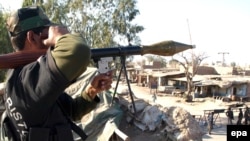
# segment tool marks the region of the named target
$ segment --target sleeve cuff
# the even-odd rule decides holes
[[[95,98],[93,100],[84,90],[81,95],[82,95],[83,99],[84,99],[90,102],[94,101],[95,102],[99,103],[100,102],[100,98],[97,96],[93,97]]]

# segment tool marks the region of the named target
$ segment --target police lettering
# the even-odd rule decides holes
[[[241,136],[247,136],[247,131],[231,131],[231,136],[236,136],[236,138],[240,137]]]
[[[10,108],[12,105],[12,100],[9,98],[8,97],[6,101],[7,105],[7,109],[11,109]]]
[[[27,130],[27,126],[25,122],[23,120],[22,114],[19,112],[13,104],[13,103],[10,97],[9,96],[6,100],[7,106],[7,110],[9,111],[10,115],[16,122],[18,127],[21,128],[21,132],[23,134],[27,132],[28,131],[24,131]],[[19,130],[18,130],[17,128],[18,132],[20,132]]]

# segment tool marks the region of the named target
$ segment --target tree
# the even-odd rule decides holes
[[[236,67],[236,63],[235,62],[231,62],[231,67]]]
[[[10,52],[14,50],[12,49],[9,37],[8,32],[5,25],[6,25],[5,20],[6,22],[6,16],[7,18],[9,11],[5,9],[0,6],[0,34],[1,32],[0,37],[0,54],[5,54]],[[3,82],[5,78],[5,76],[6,70],[0,70],[0,82]]]
[[[113,15],[112,14],[113,26],[112,26],[115,30],[115,32],[116,34],[121,36],[120,38],[121,40],[126,39],[128,45],[129,45],[133,42],[135,43],[140,41],[139,37],[136,34],[144,30],[144,27],[136,24],[133,24],[131,23],[139,13],[139,10],[135,8],[136,6],[136,1],[134,0],[116,0],[117,4],[117,9],[115,9]]]
[[[145,55],[145,59],[146,58],[148,62],[152,62],[157,61],[161,63],[161,67],[166,67],[166,59],[164,57],[157,55]]]
[[[168,63],[171,68],[177,68],[179,65],[179,61],[175,59],[172,58]]]
[[[136,9],[136,0],[48,0],[45,2],[42,0],[24,0],[24,4],[26,2],[27,5],[41,5],[44,9],[47,14],[51,19],[54,23],[60,23],[67,26],[71,32],[76,32],[82,34],[86,40],[86,43],[93,48],[104,48],[109,47],[120,46],[120,44],[131,45],[132,43],[136,44],[140,44],[140,39],[136,34],[144,30],[144,27],[131,23],[139,13],[139,10]]]
[[[167,63],[166,59],[164,57],[157,55],[156,60],[157,61],[161,62],[161,67],[166,67]]]
[[[32,5],[40,5],[40,6],[45,2],[42,0],[24,0],[22,4],[22,7],[24,7]]]
[[[187,82],[187,96],[190,96],[192,91],[193,91],[194,88],[193,83],[193,79],[197,72],[198,68],[203,60],[209,57],[204,53],[199,54],[191,53],[191,58],[190,58],[182,53],[181,53],[180,57],[185,61],[183,62],[179,61],[180,65],[184,68],[184,71]]]
[[[42,0],[24,0],[25,6],[30,5],[41,5],[44,9],[47,14],[52,20],[53,22],[60,23],[67,26],[72,32],[76,32],[80,33],[85,37],[87,44],[94,48],[99,48],[110,47],[121,44],[124,40],[127,41],[126,45],[129,45],[133,43],[140,44],[140,39],[136,34],[140,32],[145,29],[143,27],[132,23],[132,22],[139,13],[139,10],[136,9],[136,0],[70,0],[48,0],[45,2]]]
[[[155,59],[155,55],[145,55],[145,59],[146,58],[148,62],[153,62]]]

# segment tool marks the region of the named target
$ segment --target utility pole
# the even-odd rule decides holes
[[[185,74],[189,76],[185,76],[187,77],[188,93],[188,94],[190,97],[193,90],[193,84],[194,86],[193,82],[193,78],[195,74],[194,73],[194,68],[197,67],[195,63],[194,65],[194,52],[192,48],[192,64],[191,68],[192,66],[191,74],[192,72],[191,79],[190,78],[190,74]],[[191,32],[189,24],[189,20],[187,19],[188,30],[190,39],[190,44],[193,45],[192,42]],[[188,72],[190,67],[188,65],[190,64],[186,64],[187,66],[187,70]]]
[[[190,39],[190,43],[192,46],[192,40],[190,28],[189,24],[189,20],[187,19],[188,30]]]
[[[222,61],[222,66],[225,66],[225,54],[229,54],[229,52],[220,52],[217,54],[222,54],[222,58],[223,56]]]
[[[189,20],[187,18],[188,31],[189,33],[190,43],[192,46],[192,40],[190,28],[189,24]],[[194,53],[192,48],[192,64],[193,66],[193,62],[194,60],[193,61],[194,57],[193,59]]]
[[[191,32],[189,24],[189,20],[187,19],[188,31],[189,33],[190,43],[192,46],[192,41]],[[192,48],[192,75],[194,71],[194,52]]]

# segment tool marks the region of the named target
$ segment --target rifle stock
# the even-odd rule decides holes
[[[23,66],[36,60],[40,56],[45,54],[46,52],[46,50],[41,50],[37,51],[22,51],[16,52],[0,55],[0,69],[6,69],[15,68],[21,66]]]
[[[162,42],[146,46],[133,46],[121,47],[101,48],[95,48],[91,49],[91,57],[92,59],[96,59],[104,57],[127,56],[132,55],[140,55],[151,54],[165,56],[173,56],[173,55],[186,50],[189,49],[194,48],[194,46],[181,43],[173,41],[164,41]],[[21,66],[23,66],[36,60],[42,55],[46,54],[46,50],[40,50],[38,51],[22,51],[6,54],[0,55],[0,69],[6,69],[15,68]]]

